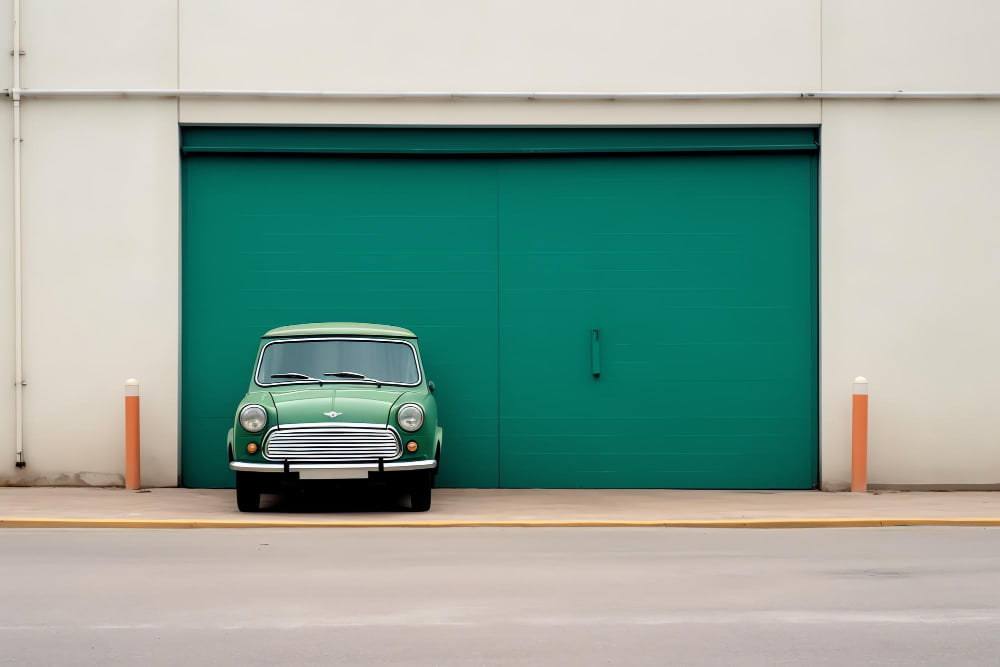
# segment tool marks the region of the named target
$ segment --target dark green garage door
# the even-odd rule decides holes
[[[555,487],[808,488],[816,484],[817,432],[815,147],[810,130],[564,131],[430,131],[189,128],[185,131],[183,257],[182,476],[187,486],[229,486],[224,440],[234,406],[246,388],[258,336],[276,325],[310,321],[370,321],[408,326],[419,334],[428,375],[436,381],[446,439],[441,483],[452,486]]]

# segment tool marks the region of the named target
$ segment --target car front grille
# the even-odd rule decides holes
[[[275,428],[266,437],[263,450],[265,458],[272,460],[349,463],[354,462],[373,462],[381,458],[387,460],[396,459],[401,453],[401,446],[399,437],[395,430],[382,426],[356,425],[337,425],[319,424]]]

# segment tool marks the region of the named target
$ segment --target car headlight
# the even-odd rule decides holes
[[[239,421],[243,429],[251,433],[256,433],[262,431],[267,422],[267,414],[264,408],[258,405],[246,405],[240,412],[239,417]]]
[[[404,404],[399,410],[397,414],[397,420],[402,429],[408,432],[413,432],[419,430],[422,426],[424,422],[424,411],[418,404]]]

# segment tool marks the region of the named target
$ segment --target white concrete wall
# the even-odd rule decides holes
[[[871,379],[870,479],[874,484],[927,485],[1000,484],[1000,428],[995,417],[1000,373],[1000,311],[996,307],[1000,284],[1000,226],[995,208],[1000,177],[1000,102],[828,102],[822,107],[821,197],[822,467],[825,487],[844,488],[850,480],[850,394],[852,377],[863,374]],[[1000,90],[1000,42],[996,41],[1000,4],[992,0],[825,0],[823,7],[823,87],[829,90]]]
[[[275,14],[273,0],[180,0],[180,82],[186,88],[301,89],[375,91],[609,91],[775,89],[819,88],[820,2],[795,0],[619,0],[431,0],[407,4],[392,0],[296,0],[281,4],[285,11]],[[192,123],[543,124],[803,124],[819,122],[819,103],[785,102],[725,103],[493,102],[373,102],[185,101],[181,103],[180,119]]]
[[[122,473],[121,383],[133,374],[143,381],[143,466],[146,485],[176,483],[179,331],[178,123],[685,125],[822,124],[822,460],[824,485],[839,489],[849,480],[849,382],[858,373],[872,377],[872,482],[892,484],[984,484],[1000,482],[1000,449],[990,409],[999,357],[994,351],[1000,317],[995,311],[1000,238],[990,195],[999,177],[1000,102],[501,102],[94,100],[30,99],[24,102],[25,416],[26,470],[13,470],[12,382],[0,387],[0,483],[115,483]],[[1000,4],[992,0],[565,0],[429,0],[417,4],[384,0],[21,0],[24,87],[260,88],[349,90],[560,91],[1000,89],[1000,49],[992,35],[1000,21]],[[0,245],[0,377],[13,378],[10,243]],[[0,188],[0,234],[10,239],[10,186]],[[10,141],[0,147],[0,183],[10,183]],[[0,48],[9,52],[10,30],[0,29]],[[0,126],[9,128],[10,102],[0,112]],[[10,0],[0,0],[0,16],[10,16]],[[7,87],[10,68],[0,68],[0,78]]]
[[[850,477],[850,397],[852,377],[863,374],[870,379],[870,481],[885,484],[992,484],[1000,481],[1000,429],[996,423],[1000,370],[1000,226],[996,212],[1000,167],[1000,105],[973,102],[891,103],[852,102],[824,105],[822,171],[822,393],[824,478],[832,488],[848,484]]]
[[[4,421],[0,484],[121,484],[123,470],[123,382],[132,375],[143,381],[142,450],[143,481],[149,486],[177,484],[179,213],[177,102],[173,100],[28,100],[22,102],[24,281],[25,469],[14,471],[12,421]],[[176,4],[171,0],[96,0],[82,4],[73,0],[22,0],[23,87],[176,87]],[[4,337],[12,331],[11,309],[5,308],[0,316]],[[10,158],[4,158],[0,176],[9,185]]]
[[[123,384],[132,375],[141,381],[143,480],[149,486],[177,484],[179,252],[176,102],[168,100],[118,102],[33,100],[24,110],[24,305],[25,371],[29,384],[25,392],[25,448],[27,465],[24,477],[52,483],[117,483],[123,470]]]
[[[822,85],[827,90],[1000,90],[1000,69],[997,65],[1000,49],[996,37],[1000,21],[1000,4],[993,0],[824,0],[822,7]]]
[[[668,0],[424,0],[420,2],[373,0],[180,0],[180,69],[183,86],[202,87],[364,90],[368,91],[427,90],[673,90],[796,89],[818,85],[820,3],[797,0]]]

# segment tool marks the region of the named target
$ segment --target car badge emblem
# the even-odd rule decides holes
[[[325,415],[331,418],[335,418],[340,416],[344,413],[337,412],[335,411],[332,411],[323,413]]]

